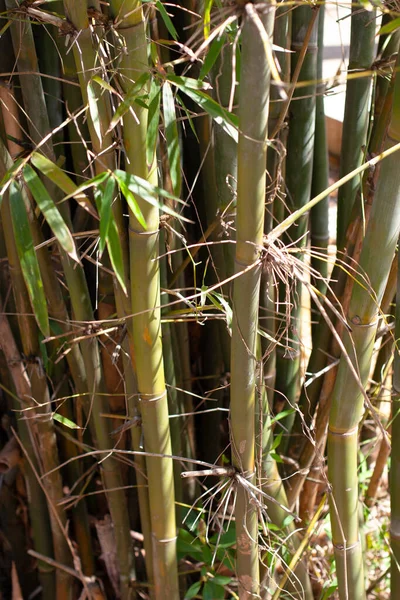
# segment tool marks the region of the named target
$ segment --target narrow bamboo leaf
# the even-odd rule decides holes
[[[169,82],[165,81],[163,88],[163,108],[165,132],[167,147],[167,151],[170,169],[170,173],[174,194],[179,197],[181,190],[181,161],[179,139],[175,108],[174,97]]]
[[[184,204],[182,200],[163,189],[153,185],[141,177],[129,174],[121,170],[116,170],[114,173],[121,190],[124,194],[121,184],[126,186],[135,196],[138,196],[153,206],[157,206],[162,211],[182,221],[191,222],[190,220],[178,214],[167,206],[163,205],[158,201],[158,197],[160,196],[171,199],[179,203]],[[127,200],[129,202],[128,197]]]
[[[71,420],[55,412],[52,416],[54,421],[56,421],[60,423],[70,429],[81,429],[81,427],[79,426]]]
[[[194,90],[205,91],[211,89],[211,85],[209,83],[192,78],[188,77],[178,76],[168,72],[167,79],[177,87],[185,91],[188,89]]]
[[[115,186],[115,180],[113,177],[109,177],[106,183],[104,191],[101,195],[100,225],[100,232],[99,251],[101,256],[104,251],[106,244],[107,236],[109,231],[110,223],[112,215],[112,203],[114,198]]]
[[[195,139],[199,144],[199,141],[195,126],[194,125],[191,113],[190,112],[187,108],[182,99],[178,95],[176,98],[176,102],[181,106],[185,114],[186,119],[189,124]]]
[[[114,173],[120,190],[126,199],[130,209],[138,221],[146,231],[147,227],[145,219],[133,193],[130,189],[126,181],[125,177],[116,172]]]
[[[113,116],[110,123],[107,133],[109,133],[117,124],[124,115],[131,109],[133,104],[137,99],[138,95],[146,84],[150,77],[150,73],[146,72],[141,75],[138,79],[132,86],[126,94],[124,99],[118,107]]]
[[[107,239],[107,246],[112,266],[118,281],[126,295],[127,291],[124,274],[124,267],[123,256],[119,236],[117,227],[112,213],[111,211]]]
[[[387,34],[391,33],[400,27],[400,17],[396,18],[382,26],[378,32],[377,35]]]
[[[23,274],[35,318],[41,331],[46,338],[50,335],[50,330],[48,317],[47,304],[38,262],[34,247],[33,241],[29,226],[28,218],[20,187],[15,181],[11,181],[9,193],[10,201],[10,207],[13,225],[15,240]]]
[[[97,219],[97,213],[94,209],[88,198],[85,197],[84,194],[78,191],[78,187],[62,169],[56,164],[38,152],[34,152],[31,157],[32,164],[43,174],[62,190],[66,194],[70,197],[74,197],[79,205]]]
[[[222,35],[212,41],[209,48],[200,71],[199,79],[202,80],[208,75],[215,63],[220,53],[223,46],[226,41],[226,36]]]
[[[15,160],[11,168],[7,170],[7,171],[2,179],[0,183],[0,190],[2,190],[3,186],[9,182],[10,180],[14,178],[14,174],[18,171],[23,159],[21,158]],[[0,193],[0,208],[2,201],[3,197],[3,193],[1,191]]]
[[[87,85],[87,92],[89,111],[95,132],[99,141],[100,145],[102,144],[102,131],[101,122],[98,110],[96,93],[95,93],[93,85],[93,81],[89,81]]]
[[[176,30],[173,24],[171,19],[162,3],[160,0],[156,0],[156,7],[159,11],[162,18],[167,29],[171,36],[175,41],[178,39],[178,35]]]
[[[203,19],[204,25],[203,27],[204,31],[204,36],[206,40],[209,37],[210,33],[210,29],[211,11],[214,1],[215,0],[205,0],[204,11],[204,21]]]
[[[120,95],[115,88],[113,88],[110,84],[100,77],[98,76],[93,76],[91,81],[96,83],[105,90],[113,94],[120,96]]]
[[[146,157],[147,165],[150,166],[153,164],[154,156],[156,149],[158,133],[160,109],[160,99],[161,95],[159,82],[154,78],[152,78],[149,96],[148,119],[148,124],[146,138]]]
[[[32,195],[60,245],[72,259],[79,263],[79,258],[76,252],[75,244],[71,233],[54,202],[50,196],[46,188],[33,168],[28,164],[23,168],[24,179]]]
[[[238,121],[237,117],[222,107],[203,91],[198,89],[193,89],[176,81],[177,78],[172,78],[168,74],[168,79],[195,102],[199,106],[213,118],[222,128],[225,132],[237,142],[238,140]]]

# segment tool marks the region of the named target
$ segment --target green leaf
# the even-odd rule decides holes
[[[235,545],[236,541],[236,528],[234,523],[231,523],[229,529],[218,539],[219,534],[215,534],[210,540],[211,543],[216,544],[218,541],[218,548],[225,548],[223,549],[229,548]]]
[[[99,251],[101,256],[105,248],[112,215],[112,203],[114,198],[115,186],[115,180],[113,177],[109,177],[106,182],[105,186],[104,191],[101,195],[100,218],[100,232]]]
[[[174,97],[169,82],[165,81],[163,88],[163,109],[165,132],[168,158],[170,169],[170,173],[174,194],[179,197],[181,192],[181,161],[179,139],[175,108]]]
[[[159,11],[162,18],[167,29],[171,36],[175,41],[178,39],[178,35],[176,30],[173,24],[171,19],[162,3],[160,0],[156,0],[156,7]]]
[[[281,420],[287,416],[288,416],[296,412],[296,409],[292,408],[282,411],[275,416],[271,418],[271,424],[280,420]]]
[[[24,179],[32,195],[60,245],[72,259],[79,263],[79,258],[76,251],[74,240],[70,231],[58,209],[38,175],[30,165],[26,164],[23,170]]]
[[[225,596],[225,591],[224,587],[215,584],[211,581],[207,581],[204,585],[203,590],[203,600],[223,600]]]
[[[213,118],[217,124],[221,126],[224,131],[237,142],[238,140],[238,121],[237,116],[231,113],[222,107],[203,91],[198,89],[193,89],[177,81],[177,79],[184,79],[180,78],[172,77],[168,74],[168,79],[195,102],[199,106]]]
[[[270,456],[278,463],[283,463],[283,459],[277,454],[274,452],[270,452]]]
[[[215,0],[205,0],[204,7],[204,17],[203,21],[204,25],[203,30],[204,28],[204,36],[206,40],[209,37],[210,33],[211,7],[212,8],[214,1]]]
[[[199,79],[202,80],[208,75],[215,63],[226,40],[226,36],[222,35],[214,39],[210,45],[199,74]]]
[[[391,33],[396,30],[400,27],[400,17],[398,17],[387,23],[383,26],[380,29],[377,34],[378,35],[388,34]]]
[[[141,210],[134,195],[131,191],[124,177],[120,176],[116,171],[114,174],[121,192],[124,195],[130,209],[142,227],[146,230],[147,228],[146,222]]]
[[[209,83],[196,79],[188,77],[178,76],[172,73],[168,73],[167,78],[170,82],[180,89],[184,91],[187,89],[192,90],[203,91],[211,89],[211,85]]]
[[[184,600],[190,600],[194,598],[198,593],[201,587],[201,582],[196,582],[190,586],[185,595]]]
[[[180,529],[178,538],[177,543],[177,550],[184,555],[189,555],[197,560],[202,557],[202,545],[199,540],[194,538],[190,533],[183,529]]]
[[[228,576],[217,575],[212,579],[212,583],[224,586],[229,584],[232,580],[232,578]]]
[[[125,275],[123,255],[119,237],[118,230],[113,214],[111,213],[107,239],[107,246],[112,266],[118,281],[120,284],[125,294],[127,294],[127,290],[125,282]]]
[[[66,417],[63,416],[56,412],[52,415],[54,421],[56,421],[60,423],[70,429],[81,429],[81,427],[76,424],[72,421]]]
[[[137,99],[139,94],[143,88],[146,84],[150,77],[150,73],[145,71],[138,79],[130,88],[126,94],[123,101],[119,105],[114,114],[109,125],[107,132],[108,133],[115,127],[120,120],[132,107],[132,106]]]
[[[191,222],[190,220],[180,215],[167,206],[160,203],[158,199],[159,196],[171,199],[178,203],[184,204],[184,202],[177,197],[163,189],[153,185],[143,178],[125,172],[121,170],[115,170],[114,174],[123,194],[124,192],[121,186],[125,185],[134,195],[139,197],[153,206],[157,207],[164,212],[177,218],[182,221]],[[127,198],[128,204],[130,200]],[[133,210],[131,206],[129,207]]]
[[[281,441],[281,439],[283,435],[283,431],[280,431],[275,437],[272,445],[270,451],[275,450],[279,445]]]
[[[60,188],[63,192],[69,196],[74,197],[79,205],[97,219],[97,214],[89,200],[86,196],[82,194],[78,187],[59,166],[38,152],[34,152],[31,157],[31,161],[34,166],[51,181]]]
[[[146,160],[149,167],[153,164],[154,157],[156,150],[158,134],[161,92],[159,82],[153,77],[151,84],[149,96],[148,117],[148,121],[146,139]]]
[[[25,205],[20,186],[13,180],[10,185],[9,196],[12,221],[16,245],[23,275],[27,288],[34,315],[40,330],[46,338],[50,335],[50,331],[46,298],[44,290],[38,262],[34,246]]]

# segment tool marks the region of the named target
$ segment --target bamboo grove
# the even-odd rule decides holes
[[[398,244],[400,229],[400,84],[399,76],[400,6],[393,0],[348,4],[351,29],[348,64],[329,79],[323,77],[325,11],[340,3],[230,0],[92,0],[0,0],[0,598],[99,599],[330,599],[400,598],[400,390]],[[337,177],[328,149],[324,97],[345,85],[345,111]],[[337,213],[336,235],[332,240],[332,211]]]

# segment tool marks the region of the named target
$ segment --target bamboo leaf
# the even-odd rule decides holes
[[[98,101],[93,85],[94,82],[92,80],[87,83],[87,92],[89,111],[95,133],[101,146],[102,143],[102,130],[100,117],[97,106],[97,101]]]
[[[388,34],[393,32],[399,28],[400,26],[400,17],[398,17],[387,23],[381,27],[377,34],[378,35]]]
[[[146,222],[144,217],[133,192],[130,190],[129,186],[126,181],[125,177],[121,175],[116,171],[114,174],[118,184],[120,190],[126,199],[130,209],[133,213],[135,217],[144,229],[146,230],[147,228]]]
[[[130,110],[132,110],[132,104],[136,101],[139,94],[146,84],[150,77],[150,73],[146,72],[141,75],[138,79],[131,87],[126,94],[124,99],[118,107],[113,116],[109,125],[107,132],[108,133],[113,129],[124,115]],[[136,114],[135,116],[136,120],[137,120]]]
[[[181,190],[181,161],[179,139],[174,100],[170,84],[167,80],[163,86],[163,108],[165,131],[168,159],[169,159],[170,173],[174,194],[179,197]]]
[[[156,150],[159,123],[160,105],[160,99],[161,95],[159,82],[154,78],[152,78],[149,96],[148,117],[148,122],[146,138],[146,160],[149,167],[153,164],[154,157]]]
[[[186,82],[181,83],[182,78],[175,77],[168,75],[168,80],[175,85],[195,102],[199,106],[213,118],[217,124],[219,124],[225,132],[237,142],[238,140],[238,120],[236,116],[222,107],[202,90],[189,87]]]
[[[50,196],[46,188],[32,167],[28,163],[23,170],[24,179],[32,195],[60,245],[72,259],[79,263],[79,258],[77,254],[75,244],[71,233],[54,202]]]
[[[69,197],[73,197],[80,206],[94,217],[97,218],[98,216],[89,200],[82,192],[84,188],[82,185],[82,190],[71,179],[59,166],[40,153],[34,152],[31,157],[32,164],[43,174],[62,190]]]
[[[104,251],[109,230],[111,220],[112,216],[112,203],[114,198],[115,186],[115,180],[113,177],[109,177],[107,180],[104,191],[101,195],[100,222],[100,232],[99,251],[101,256]]]
[[[29,225],[26,209],[19,184],[12,180],[10,187],[9,193],[10,201],[10,208],[16,245],[23,275],[27,288],[34,315],[38,325],[45,338],[50,335],[50,330],[48,317],[47,304],[38,262]]]
[[[201,90],[205,91],[211,89],[211,85],[209,83],[192,78],[188,77],[178,76],[168,72],[167,79],[177,87],[186,92],[186,89],[195,90]]]
[[[190,220],[178,214],[167,206],[162,204],[158,201],[158,197],[160,196],[171,199],[179,203],[184,204],[184,202],[177,197],[163,189],[153,185],[141,177],[129,174],[121,170],[115,170],[114,175],[116,178],[122,192],[125,196],[124,189],[128,188],[134,196],[138,196],[153,206],[157,207],[164,212],[182,221],[190,222]],[[129,204],[131,196],[126,198]],[[134,208],[130,206],[132,212]],[[134,206],[137,205],[136,200]]]
[[[156,0],[156,7],[159,11],[162,18],[167,29],[171,36],[175,41],[178,39],[178,35],[176,30],[173,24],[171,19],[162,3],[160,0]]]
[[[127,294],[127,290],[125,282],[125,276],[123,256],[117,226],[112,213],[111,212],[107,238],[107,246],[112,266],[118,281],[125,294]]]
[[[210,45],[199,74],[199,79],[202,80],[208,75],[215,63],[220,53],[223,46],[226,41],[226,37],[223,35],[215,39],[214,39]]]
[[[206,40],[209,37],[210,33],[210,27],[211,11],[214,1],[215,0],[205,0],[204,13],[204,17],[203,21],[204,25],[203,27],[204,31],[204,36]]]
[[[67,428],[76,430],[77,429],[81,429],[81,427],[79,426],[71,420],[67,418],[56,412],[52,415],[54,421],[56,421],[67,427]]]

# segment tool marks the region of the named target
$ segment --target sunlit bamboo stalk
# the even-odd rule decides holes
[[[263,1],[256,9],[251,4],[247,4],[242,33],[241,84],[239,98],[239,128],[236,239],[235,270],[244,273],[235,279],[233,290],[233,312],[231,366],[231,430],[233,463],[237,470],[251,483],[255,484],[255,399],[256,345],[261,271],[259,261],[262,245],[264,220],[266,147],[268,118],[270,69],[263,44],[269,43],[272,35],[275,6]],[[237,571],[239,583],[239,597],[243,599],[256,598],[260,592],[258,552],[257,542],[258,532],[257,509],[251,502],[246,487],[239,485],[237,489],[236,509]],[[261,26],[264,31],[262,39],[260,32]]]
[[[358,426],[363,413],[364,398],[359,386],[366,386],[376,332],[379,307],[385,288],[400,229],[400,173],[397,167],[398,159],[394,153],[382,162],[367,230],[360,258],[359,269],[369,278],[368,285],[354,285],[347,317],[352,332],[346,336],[345,344],[349,359],[355,367],[360,379],[358,384],[350,369],[346,357],[342,356],[333,395],[328,438],[328,465],[329,479],[332,486],[331,503],[331,516],[340,598],[365,599],[364,571],[358,519],[358,478],[357,474]],[[387,137],[387,148],[400,141],[400,78],[395,78],[394,109]],[[378,246],[381,252],[376,252]]]

